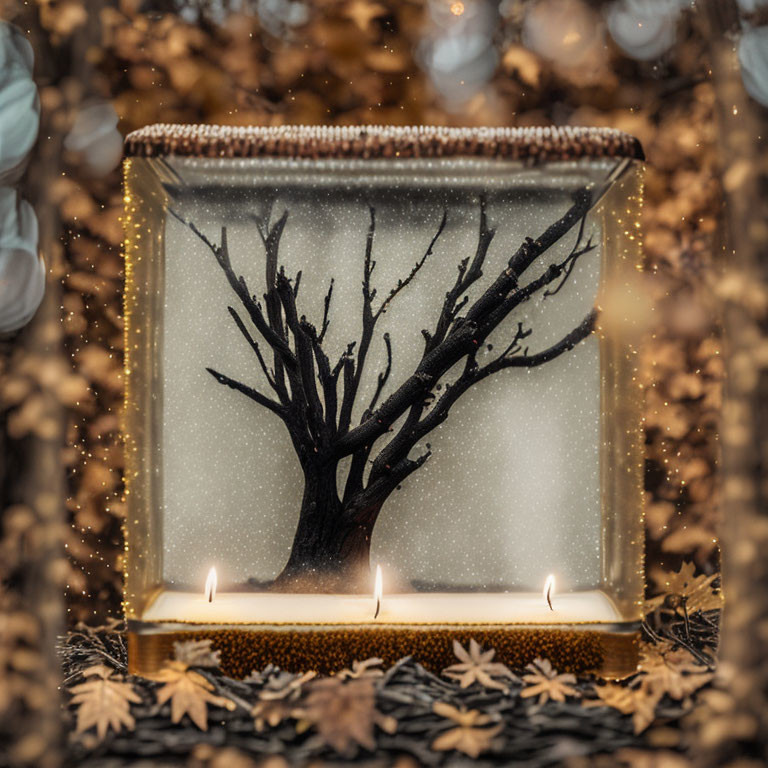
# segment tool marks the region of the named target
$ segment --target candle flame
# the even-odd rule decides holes
[[[554,592],[555,586],[555,578],[554,574],[549,574],[546,579],[544,587],[544,597],[546,601],[549,606],[550,610],[554,610],[552,604],[552,596]]]
[[[383,593],[383,579],[381,566],[377,565],[375,580],[374,597],[376,604],[376,608],[374,616],[374,620],[378,617],[380,610]]]
[[[206,580],[205,589],[205,594],[206,598],[209,603],[213,601],[216,595],[217,581],[217,573],[215,567],[211,567]]]

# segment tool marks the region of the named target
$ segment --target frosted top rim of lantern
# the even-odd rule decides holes
[[[511,159],[536,164],[557,160],[573,160],[581,158],[622,158],[645,160],[645,155],[638,139],[617,129],[567,126],[531,127],[470,127],[458,128],[435,126],[320,126],[294,125],[272,126],[232,126],[159,123],[129,133],[125,140],[126,155],[144,157],[173,155],[178,156],[220,158],[267,157],[302,158],[399,158],[480,157]]]

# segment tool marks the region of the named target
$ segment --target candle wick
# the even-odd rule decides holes
[[[213,595],[212,591],[211,591],[208,596],[208,602],[211,603],[213,599]]]
[[[381,599],[377,597],[376,609],[374,615],[374,621],[378,616],[380,611],[381,603]]]
[[[547,602],[551,611],[553,611],[554,610],[552,605],[551,598],[551,584],[550,584],[547,590],[547,594],[546,596]]]

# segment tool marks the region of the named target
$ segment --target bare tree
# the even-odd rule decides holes
[[[279,245],[290,214],[286,211],[272,224],[269,215],[257,224],[266,253],[266,291],[261,302],[232,268],[226,227],[222,227],[220,245],[210,241],[193,223],[185,222],[210,249],[260,340],[256,338],[234,306],[228,308],[237,327],[252,348],[272,392],[267,394],[208,367],[215,380],[240,392],[284,421],[304,474],[304,491],[298,524],[288,562],[272,586],[276,589],[332,591],[367,588],[371,534],[383,505],[392,492],[427,461],[431,454],[429,443],[416,457],[411,452],[446,418],[459,398],[473,386],[504,369],[539,366],[567,352],[592,332],[596,315],[593,310],[561,340],[544,350],[531,355],[523,342],[533,332],[518,323],[503,351],[487,364],[478,364],[477,355],[491,333],[518,307],[535,295],[552,296],[561,289],[580,257],[596,247],[585,236],[586,217],[598,196],[586,189],[579,189],[566,213],[535,239],[526,238],[485,291],[472,302],[466,293],[483,276],[483,268],[495,231],[488,223],[485,200],[480,202],[477,244],[474,254],[461,261],[432,329],[423,329],[424,350],[416,369],[382,401],[382,395],[392,369],[392,340],[385,333],[386,362],[358,425],[351,422],[364,370],[378,322],[399,295],[415,279],[437,245],[447,223],[445,212],[431,241],[410,272],[380,301],[370,279],[375,269],[376,210],[371,206],[362,269],[362,326],[359,339],[349,344],[336,362],[330,360],[323,347],[330,320],[334,283],[331,278],[320,326],[312,325],[296,308],[302,272],[291,279],[279,263]],[[519,280],[545,252],[578,225],[576,240],[567,255],[521,286]],[[344,458],[351,462],[343,489],[337,487],[337,467]],[[438,387],[442,376],[463,360],[463,370],[453,382]],[[378,447],[379,439],[391,433],[390,438]]]

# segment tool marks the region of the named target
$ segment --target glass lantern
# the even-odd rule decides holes
[[[330,671],[374,655],[390,662],[409,654],[436,671],[452,663],[452,640],[476,639],[514,667],[545,655],[560,669],[618,676],[634,670],[644,591],[641,396],[636,369],[641,330],[639,289],[642,150],[636,139],[614,130],[566,128],[235,127],[155,125],[129,135],[125,162],[126,346],[126,495],[125,601],[131,670],[151,673],[181,637],[211,638],[228,673],[241,676],[270,662],[290,670]]]

